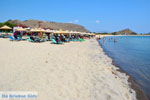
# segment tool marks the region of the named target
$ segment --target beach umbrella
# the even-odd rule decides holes
[[[84,33],[87,35],[91,35],[91,33]]]
[[[45,32],[47,33],[51,33],[51,30],[50,29],[46,29]]]
[[[58,29],[60,30],[57,30],[53,33],[60,34],[61,34],[62,29]]]
[[[34,28],[30,29],[30,32],[40,32],[42,31],[38,28]]]
[[[16,31],[26,31],[28,30],[23,28],[20,28],[16,29]]]
[[[11,30],[12,28],[6,25],[4,25],[4,26],[0,28],[2,30]]]
[[[86,33],[85,32],[81,32],[81,35],[86,35]]]
[[[75,32],[71,30],[71,31],[68,32],[72,34]]]
[[[1,27],[0,30],[3,30],[4,33],[9,31],[9,33],[12,29],[12,28],[6,25],[5,25]]]
[[[35,28],[31,28],[33,29],[30,29],[30,32],[35,32]]]
[[[73,31],[72,30],[72,34],[77,34],[77,35],[81,34],[81,32]]]
[[[69,31],[57,30],[55,31],[54,32],[54,33],[59,34],[69,34],[70,32]]]
[[[39,37],[42,37],[44,32],[45,32],[45,30],[41,28],[32,28],[32,30],[31,28],[29,32],[37,32]]]
[[[87,35],[92,35],[89,33],[84,33]]]
[[[65,32],[66,34],[70,34],[72,33],[68,30],[66,30]]]
[[[41,28],[38,28],[39,32],[45,32],[45,30]]]
[[[57,30],[53,30],[47,29],[44,31],[47,33],[57,33]]]
[[[60,34],[69,34],[69,32],[67,31],[60,31]]]
[[[55,30],[54,33],[59,34],[61,32],[59,30]]]

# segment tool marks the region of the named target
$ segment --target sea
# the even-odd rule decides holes
[[[132,76],[135,81],[140,85],[142,89],[148,97],[149,95],[150,97],[150,36],[109,36],[111,37],[106,37],[99,40],[100,43],[102,47],[108,56],[112,58],[117,66],[118,66],[123,70],[129,74],[131,76]]]

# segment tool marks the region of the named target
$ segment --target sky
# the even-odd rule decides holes
[[[48,21],[62,22],[69,23],[79,24],[84,26],[89,30],[92,32],[111,32],[118,31],[124,29],[129,28],[136,32],[141,33],[146,33],[150,32],[150,0],[1,0],[0,3],[0,22],[2,22],[6,21],[10,19],[15,20],[13,19],[25,20],[32,19]]]

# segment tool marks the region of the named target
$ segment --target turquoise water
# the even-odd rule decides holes
[[[142,88],[148,96],[149,94],[150,96],[150,36],[118,36],[116,37],[108,37],[100,40],[100,42],[102,46],[108,55],[113,58],[116,64],[118,65],[125,71],[133,77],[136,81],[136,82],[140,84]]]

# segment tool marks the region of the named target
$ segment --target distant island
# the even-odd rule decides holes
[[[126,29],[116,32],[111,33],[114,35],[135,35],[139,34],[135,32],[130,29]]]
[[[144,34],[146,35],[150,35],[150,31],[149,33]]]
[[[99,34],[103,34],[106,35],[104,34],[111,35],[135,35],[139,34],[135,32],[130,29],[125,29],[115,32],[107,33],[109,32],[96,33]]]

